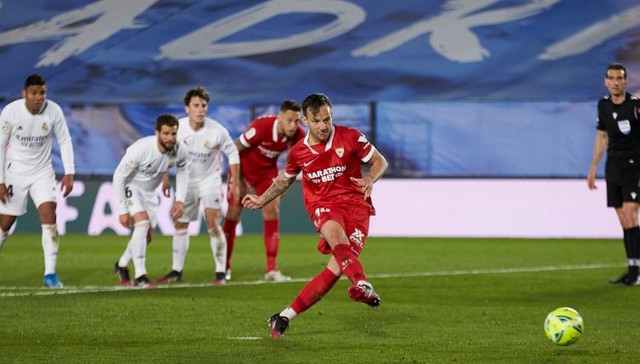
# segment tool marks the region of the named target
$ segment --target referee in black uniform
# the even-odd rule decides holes
[[[614,208],[623,230],[623,237],[628,266],[628,271],[618,278],[610,280],[610,283],[628,286],[635,286],[640,285],[638,274],[640,262],[640,230],[638,222],[638,213],[640,205],[640,122],[639,118],[640,108],[640,99],[626,92],[627,80],[627,72],[624,66],[618,62],[608,66],[606,70],[605,84],[610,94],[598,101],[597,116],[597,133],[595,138],[593,158],[588,175],[588,187],[592,190],[596,189],[595,180],[597,167],[606,149],[607,153],[605,173],[607,192],[607,206]]]

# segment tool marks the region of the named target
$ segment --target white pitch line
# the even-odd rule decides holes
[[[380,278],[418,277],[441,276],[467,275],[490,274],[520,273],[527,272],[559,271],[562,270],[580,270],[599,269],[619,267],[622,266],[619,264],[581,264],[577,265],[546,266],[536,267],[510,268],[483,269],[447,271],[435,272],[409,273],[382,274],[374,275],[370,275],[371,277]]]
[[[247,337],[228,337],[227,340],[261,340],[264,338],[262,337],[255,337],[249,336]]]
[[[587,264],[531,267],[482,269],[424,272],[381,274],[370,274],[369,277],[377,279],[446,276],[469,275],[498,274],[519,273],[553,271],[572,270],[583,270],[600,269],[620,267],[620,264]],[[40,287],[28,286],[0,286],[0,297],[13,297],[46,296],[76,294],[112,292],[123,291],[144,291],[145,289],[127,286],[70,286],[60,289],[49,289]],[[226,283],[226,286],[296,283],[309,281],[312,278],[294,278],[285,282],[271,282],[263,280],[245,281],[230,281]],[[180,284],[160,285],[155,289],[171,289],[192,288],[213,287],[212,283],[194,283],[190,284]]]

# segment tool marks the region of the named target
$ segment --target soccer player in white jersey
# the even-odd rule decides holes
[[[133,285],[143,288],[154,288],[147,276],[146,265],[146,247],[152,238],[152,232],[158,223],[156,215],[159,204],[159,198],[156,191],[168,169],[174,166],[177,168],[176,177],[176,199],[171,211],[171,216],[174,221],[182,216],[189,177],[188,172],[188,156],[186,146],[177,140],[178,120],[174,115],[164,114],[157,118],[155,126],[155,136],[149,136],[140,139],[130,146],[116,169],[113,178],[113,188],[118,206],[120,224],[128,228],[133,224],[133,232],[125,250],[118,262],[114,263],[114,271],[122,285],[131,285],[128,267],[129,262],[133,260],[135,277]]]
[[[189,116],[179,119],[178,140],[183,141],[187,147],[189,158],[189,184],[182,217],[175,222],[175,231],[172,244],[172,270],[157,283],[166,283],[182,281],[184,264],[189,245],[189,238],[188,227],[190,221],[195,221],[199,216],[200,201],[202,201],[208,234],[215,264],[215,275],[213,283],[217,285],[225,284],[225,278],[227,251],[227,245],[225,237],[220,225],[221,211],[222,181],[222,163],[220,150],[227,156],[229,166],[235,179],[233,183],[236,190],[231,192],[239,197],[239,153],[227,129],[218,122],[210,118],[206,117],[210,95],[204,88],[198,87],[189,90],[184,97],[185,111]],[[164,181],[163,189],[167,189],[169,182],[168,173]]]
[[[61,182],[61,189],[65,198],[73,189],[74,164],[73,149],[70,134],[62,110],[58,104],[46,98],[47,91],[45,79],[41,75],[33,74],[26,78],[22,92],[23,98],[12,102],[5,107],[0,116],[0,251],[17,217],[27,212],[27,195],[30,195],[37,209],[42,228],[42,244],[44,255],[44,287],[62,288],[63,284],[59,279],[56,272],[59,238],[56,223],[56,179],[51,158],[51,145],[52,133],[57,137],[64,169],[64,175]]]

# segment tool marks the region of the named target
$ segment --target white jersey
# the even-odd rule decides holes
[[[173,150],[166,153],[160,153],[156,135],[142,138],[132,144],[127,150],[115,171],[113,178],[113,186],[114,194],[118,203],[119,214],[126,214],[128,210],[126,205],[127,195],[126,189],[127,185],[133,185],[144,191],[155,191],[162,181],[163,176],[169,168],[176,166],[177,170],[176,177],[176,201],[184,202],[187,190],[188,180],[188,156],[186,146],[180,141],[176,142]]]
[[[227,129],[218,122],[209,118],[205,118],[204,126],[195,132],[190,124],[188,116],[179,120],[179,125],[177,137],[186,144],[189,156],[189,184],[193,186],[208,178],[214,178],[219,181],[221,181],[222,168],[221,151],[226,155],[230,164],[239,164],[240,162],[238,151]]]
[[[60,106],[51,100],[45,100],[42,109],[38,114],[34,115],[27,109],[24,98],[9,103],[2,111],[0,115],[0,171],[0,183],[4,183],[6,174],[9,173],[20,176],[30,176],[48,170],[53,171],[51,155],[52,139],[52,133],[56,136],[59,146],[65,174],[73,175],[75,171],[73,152],[70,133]]]

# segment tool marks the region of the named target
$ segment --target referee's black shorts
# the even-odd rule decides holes
[[[605,170],[607,190],[607,206],[615,208],[622,206],[623,202],[633,202],[640,203],[640,157],[623,158],[608,158],[606,162]]]

